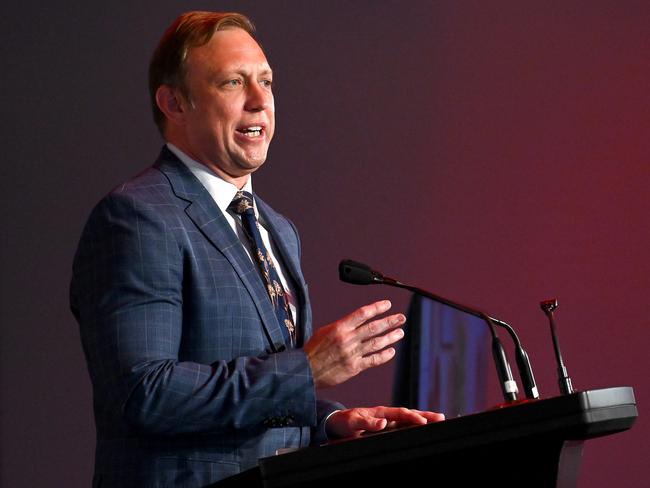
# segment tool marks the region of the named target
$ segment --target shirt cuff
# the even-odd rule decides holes
[[[332,415],[342,410],[338,409],[336,410],[335,410],[326,416],[323,422],[325,439],[327,440],[331,440],[330,439],[327,433],[327,423]]]

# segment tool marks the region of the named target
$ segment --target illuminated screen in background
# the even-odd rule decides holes
[[[490,336],[488,327],[482,319],[414,294],[409,306],[408,323],[404,328],[405,336],[398,347],[393,386],[393,405],[442,412],[449,418],[481,411],[487,409],[487,375],[494,371],[490,357]]]

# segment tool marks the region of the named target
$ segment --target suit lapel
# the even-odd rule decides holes
[[[299,328],[302,338],[311,336],[311,322],[307,317],[308,309],[306,283],[301,271],[299,259],[299,250],[297,246],[297,239],[296,232],[286,220],[282,218],[267,204],[255,194],[255,200],[259,211],[264,220],[265,226],[271,235],[273,242],[278,250],[283,261],[284,269],[288,270],[290,276],[299,295],[298,309],[300,314],[299,323]],[[298,344],[302,343],[301,339]]]
[[[176,196],[189,203],[185,210],[186,214],[209,241],[223,254],[233,267],[249,293],[260,315],[265,332],[272,346],[276,351],[284,347],[284,338],[268,295],[257,270],[244,249],[239,239],[208,192],[185,165],[170,151],[165,146],[155,166],[167,177]]]

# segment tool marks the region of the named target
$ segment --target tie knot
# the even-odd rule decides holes
[[[251,193],[244,191],[238,191],[228,207],[228,209],[239,215],[246,213],[250,209],[251,213],[253,210],[253,197]]]

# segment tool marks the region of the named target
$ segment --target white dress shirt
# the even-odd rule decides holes
[[[228,207],[239,189],[234,185],[224,180],[206,166],[194,160],[173,144],[167,142],[167,146],[205,187],[242,243],[243,247],[257,269],[257,263],[253,259],[250,243],[243,228],[241,217],[228,211]],[[259,214],[255,201],[254,202],[254,211],[260,225],[259,229],[264,244],[272,258],[288,299],[294,323],[298,328],[297,302],[295,298],[295,291],[286,278],[286,274],[283,270],[283,262],[277,259],[278,253],[265,226],[264,219]],[[249,176],[248,180],[242,190],[252,194],[252,176]]]

